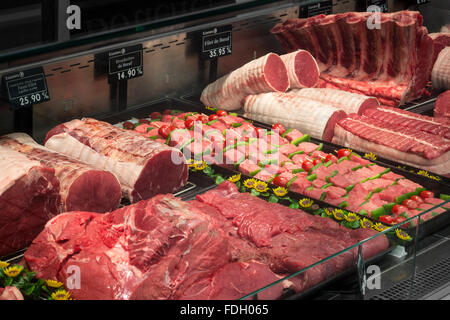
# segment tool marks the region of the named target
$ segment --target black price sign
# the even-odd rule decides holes
[[[143,75],[143,64],[142,45],[141,44],[132,46],[115,50],[108,52],[108,79],[109,83],[113,82],[122,81],[138,77]]]
[[[216,27],[211,29],[205,30],[201,32],[201,55],[203,59],[213,59],[232,54],[232,25],[225,25],[227,26]]]
[[[374,12],[374,11],[375,10],[370,10],[371,8],[373,9],[377,7],[378,7],[379,10],[376,10],[375,12],[388,12],[388,8],[387,1],[385,0],[367,0],[366,3],[367,11],[372,12]]]
[[[321,14],[323,14],[328,15],[333,13],[333,1],[322,1],[317,3],[303,6],[300,7],[300,18],[306,18]]]
[[[5,87],[9,102],[14,107],[23,107],[41,103],[50,100],[49,94],[43,67],[29,69],[5,75],[2,77],[2,81]]]

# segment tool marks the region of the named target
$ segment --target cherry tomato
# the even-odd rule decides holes
[[[350,150],[346,149],[341,149],[337,151],[338,158],[346,157],[350,156],[351,152]]]
[[[139,119],[138,122],[141,123],[146,124],[150,124],[150,121],[146,119]]]
[[[167,125],[165,125],[161,126],[158,130],[158,134],[164,138],[167,138],[169,135],[171,131],[171,126]]]
[[[327,162],[332,161],[332,163],[336,163],[338,159],[337,157],[331,154],[329,154],[325,157],[324,161]]]
[[[314,164],[312,162],[308,161],[304,161],[302,164],[302,168],[307,172],[309,172],[309,170],[311,170],[314,166]]]
[[[379,221],[387,224],[392,224],[394,220],[394,217],[393,217],[389,215],[384,215],[379,217]]]
[[[434,197],[434,193],[430,191],[425,190],[421,192],[420,193],[420,197],[424,198],[424,199],[428,198],[432,198]]]
[[[200,115],[197,117],[197,121],[202,121],[200,122],[205,123],[209,122],[209,120],[208,116],[204,115],[200,114],[202,115]]]
[[[313,163],[314,166],[320,163],[321,163],[323,162],[319,159],[315,159],[314,158]]]
[[[130,130],[133,129],[134,125],[132,122],[128,121],[127,121],[123,123],[123,128]]]
[[[393,206],[392,211],[393,214],[398,215],[402,213],[407,211],[409,209],[406,206],[397,204]]]
[[[150,119],[154,120],[155,119],[160,118],[162,116],[160,112],[154,112],[150,114]]]
[[[262,137],[266,135],[267,134],[267,130],[262,128],[257,128],[259,127],[255,128],[257,137],[261,138]]]
[[[162,114],[165,115],[170,115],[172,111],[173,110],[167,109],[165,110],[164,110]]]
[[[216,115],[220,117],[225,116],[226,116],[228,115],[227,111],[223,110],[218,110],[216,113]]]
[[[402,216],[401,216],[394,218],[393,223],[394,224],[399,224],[406,220],[406,218]],[[400,226],[401,228],[408,227],[408,223],[406,223]]]
[[[189,119],[184,122],[185,126],[185,128],[189,129],[193,127],[194,125],[195,120],[191,119]]]
[[[407,199],[403,201],[402,204],[410,209],[414,209],[418,207],[418,203],[416,201],[409,199]]]
[[[272,128],[273,131],[277,131],[280,135],[284,133],[286,131],[285,127],[281,124],[279,123],[277,123],[273,125]]]
[[[418,203],[418,204],[423,203],[424,203],[424,201],[421,197],[417,195],[413,195],[410,199]]]
[[[211,114],[208,118],[209,121],[212,121],[217,119],[220,117],[216,114]]]
[[[289,181],[285,178],[280,176],[275,177],[272,181],[272,183],[278,186],[286,187],[286,186],[288,182]]]

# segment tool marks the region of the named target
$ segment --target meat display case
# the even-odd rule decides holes
[[[8,11],[10,17],[20,17],[24,13],[41,17],[32,27],[42,26],[35,38],[0,49],[0,73],[3,89],[0,102],[0,135],[20,131],[29,133],[38,142],[42,144],[48,131],[61,123],[83,117],[91,117],[114,124],[133,118],[147,117],[151,112],[167,109],[179,109],[189,111],[205,111],[198,97],[207,84],[247,62],[270,52],[282,54],[284,50],[270,31],[275,24],[317,12],[338,13],[350,11],[364,11],[369,4],[385,4],[382,8],[390,12],[406,9],[420,10],[424,17],[424,23],[432,33],[438,31],[442,25],[448,24],[448,4],[443,1],[433,1],[419,5],[414,1],[353,1],[349,0],[317,1],[218,1],[191,7],[182,1],[170,1],[164,6],[144,8],[138,5],[128,5],[124,11],[124,1],[55,1],[51,4],[45,1],[24,1]],[[435,209],[431,208],[404,222],[417,222],[408,231],[413,241],[401,241],[395,234],[397,226],[389,227],[366,239],[284,277],[256,291],[247,292],[240,299],[258,299],[278,285],[313,275],[315,270],[324,269],[353,252],[355,259],[351,266],[298,293],[285,290],[282,299],[448,299],[450,289],[450,237],[449,210],[431,226],[419,223],[421,217]],[[43,71],[49,96],[47,101],[22,107],[11,105],[4,87],[5,76],[40,67]],[[105,55],[120,50],[138,50],[142,56],[141,73],[121,81],[110,80]],[[224,27],[232,31],[232,53],[211,60],[202,58],[200,38],[201,31]],[[188,185],[176,195],[187,201],[216,187],[215,181],[197,172],[191,172]],[[430,114],[437,93],[432,92],[432,96],[411,102],[401,108],[418,113]],[[64,9],[75,4],[81,8],[82,29],[68,30],[65,22],[69,16]],[[362,244],[374,244],[386,235],[390,238],[389,248],[365,260]],[[419,183],[428,178],[408,172],[412,168],[396,169]],[[450,185],[444,177],[439,183],[440,192],[450,194]],[[16,263],[22,258],[22,251],[2,259]],[[381,164],[394,167],[397,163],[379,159]],[[54,28],[47,28],[50,21]]]

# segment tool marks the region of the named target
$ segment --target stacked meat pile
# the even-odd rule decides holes
[[[48,222],[43,232],[36,238],[24,257],[27,264],[40,278],[57,280],[63,282],[77,270],[81,284],[70,292],[76,299],[237,299],[279,279],[285,274],[293,273],[376,233],[370,229],[349,230],[330,219],[326,219],[277,204],[270,204],[249,194],[240,194],[233,183],[226,182],[189,202],[184,202],[169,195],[160,195],[103,215],[85,212],[76,212],[61,214]],[[290,281],[286,281],[261,292],[258,297],[262,299],[274,299],[280,296],[286,287],[299,291],[304,290],[351,266],[355,262],[356,252],[355,248],[309,270]],[[383,235],[363,245],[364,257],[368,258],[388,248],[387,238]]]
[[[432,67],[433,40],[429,36],[426,28],[422,26],[423,19],[419,12],[405,11],[401,11],[393,13],[367,13],[351,12],[326,16],[319,15],[305,19],[288,20],[282,24],[275,25],[272,31],[286,51],[291,52],[301,49],[309,51],[317,60],[321,73],[321,81],[320,86],[341,89],[376,97],[382,104],[396,106],[420,97],[424,92],[424,88],[429,80]]]
[[[445,119],[429,117],[390,107],[380,107],[366,110],[362,115],[351,114],[346,118],[339,121],[336,126],[333,139],[334,143],[354,148],[358,150],[378,154],[390,159],[416,167],[422,168],[443,175],[450,175],[450,122]]]

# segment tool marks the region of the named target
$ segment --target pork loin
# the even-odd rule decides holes
[[[380,105],[376,98],[341,90],[326,88],[307,88],[305,89],[296,89],[289,91],[299,97],[313,100],[329,104],[348,113],[353,113],[362,114],[367,109],[377,107]]]
[[[185,157],[179,150],[151,140],[135,132],[121,129],[105,122],[89,118],[85,118],[81,120],[74,120],[60,125],[52,129],[47,135],[45,141],[46,147],[102,170],[113,172],[120,182],[123,195],[133,202],[149,198],[159,193],[172,193],[184,186],[188,178],[188,168]]]
[[[15,133],[0,137],[0,145],[19,152],[32,160],[37,161],[55,170],[55,175],[59,181],[61,202],[60,212],[72,211],[76,210],[98,212],[104,213],[116,209],[120,203],[121,197],[121,187],[119,182],[115,176],[111,172],[103,170],[98,170],[86,164],[53,151],[38,144],[29,136],[24,133]]]
[[[314,87],[318,82],[320,73],[318,65],[316,61],[312,55],[308,51],[304,50],[298,50],[298,51],[283,55],[280,56],[286,66],[289,78],[290,88],[307,88]]]
[[[336,122],[345,117],[346,113],[330,105],[316,101],[297,97],[295,94],[274,92],[247,96],[244,101],[244,108],[245,116],[252,119],[272,124],[278,122],[288,127],[295,128],[304,133],[316,138],[331,141]]]
[[[445,47],[439,54],[433,67],[431,75],[431,79],[433,87],[437,89],[450,89],[450,47]]]
[[[59,213],[60,200],[59,191],[59,184],[53,169],[40,163],[39,161],[31,160],[23,154],[0,145],[0,207],[2,210],[0,217],[0,257],[24,248],[29,245],[34,238],[39,234],[48,220]]]
[[[226,110],[236,110],[240,108],[242,99],[251,94],[255,94],[265,92],[278,91],[285,92],[289,87],[289,80],[286,67],[282,59],[274,53],[270,53],[266,55],[250,62],[222,77],[207,86],[203,91],[200,99],[206,106],[218,108]]]

